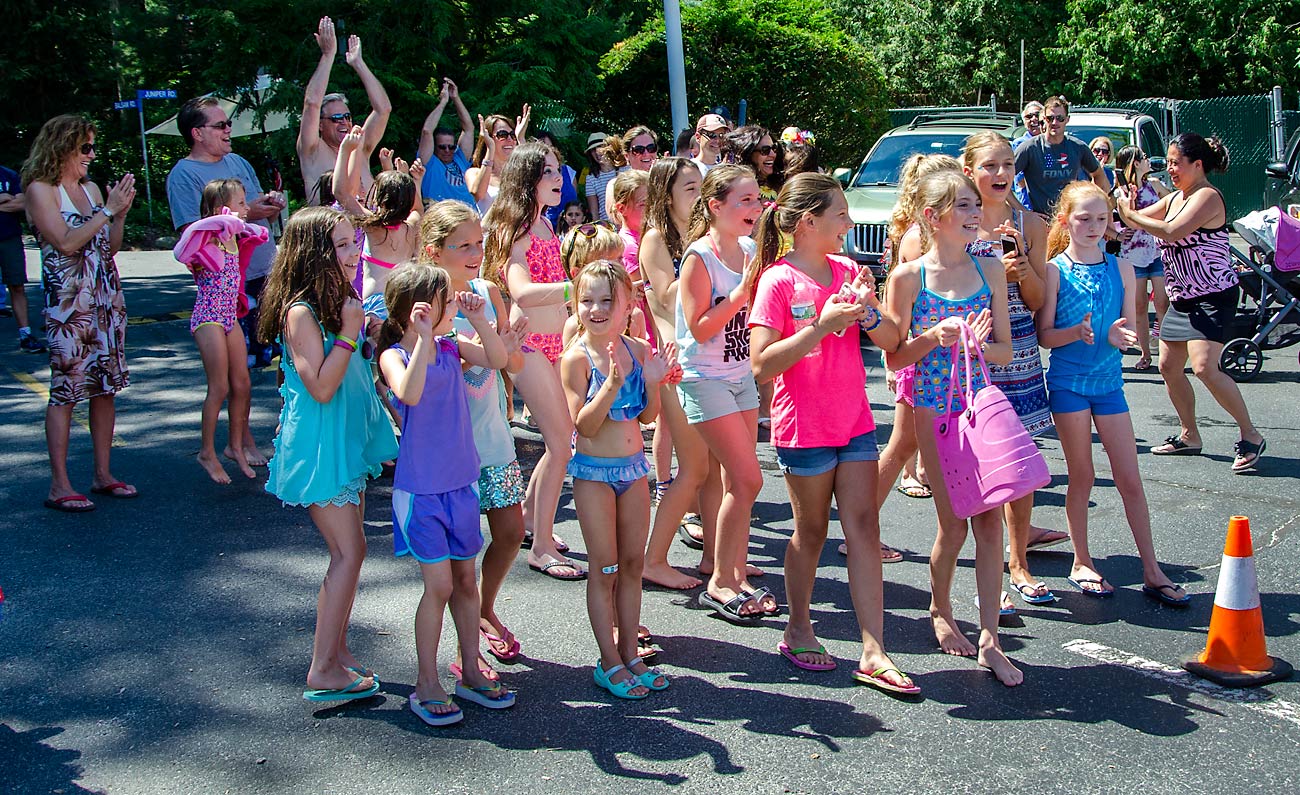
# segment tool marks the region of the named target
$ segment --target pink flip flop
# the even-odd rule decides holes
[[[810,653],[827,654],[823,645],[815,648],[791,648],[786,642],[782,641],[777,648],[780,654],[800,669],[820,672],[834,670],[837,666],[834,661],[822,664],[810,663],[800,660],[796,655],[804,653]]]

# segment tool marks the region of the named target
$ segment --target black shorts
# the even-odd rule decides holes
[[[1222,344],[1229,340],[1240,299],[1240,287],[1235,285],[1224,290],[1196,298],[1171,301],[1170,306],[1160,324],[1160,339],[1169,342],[1183,342],[1191,340],[1206,340]]]
[[[16,286],[25,284],[27,280],[25,254],[21,235],[0,241],[0,282],[7,286]]]

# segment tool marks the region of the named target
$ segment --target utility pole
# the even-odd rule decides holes
[[[687,103],[684,63],[684,51],[682,39],[680,4],[679,0],[663,0],[665,24],[672,127],[671,136],[674,141],[679,133],[690,125]]]

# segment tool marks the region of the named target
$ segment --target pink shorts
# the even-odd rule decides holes
[[[895,372],[896,385],[895,400],[896,403],[905,403],[910,406],[914,406],[913,394],[913,390],[915,371],[915,365],[910,365]]]

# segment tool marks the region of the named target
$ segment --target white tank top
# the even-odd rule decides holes
[[[749,347],[748,308],[741,309],[726,325],[720,333],[704,341],[696,341],[686,324],[681,301],[680,288],[675,314],[675,335],[685,380],[700,379],[738,381],[751,374]],[[734,272],[719,259],[709,237],[705,236],[691,244],[683,254],[683,261],[690,252],[696,254],[706,268],[711,284],[710,305],[715,305],[726,298],[743,281],[743,273]],[[753,240],[743,236],[739,241],[747,261],[755,256],[756,246]]]

